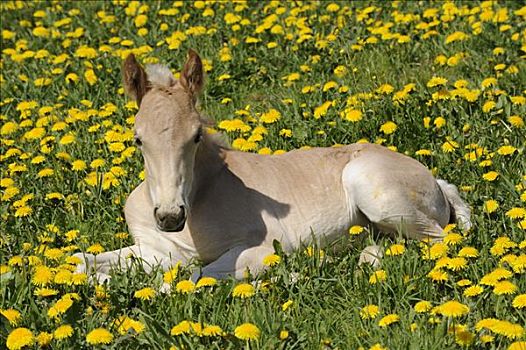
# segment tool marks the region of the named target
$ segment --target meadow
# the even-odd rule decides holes
[[[40,1],[1,1],[0,120],[1,155],[0,286],[0,348],[17,349],[377,349],[526,349],[526,126],[526,7],[519,1],[351,1],[194,1],[144,2],[115,0],[82,2]],[[276,243],[276,253],[264,259],[269,271],[242,281],[203,279],[195,285],[188,280],[192,269],[182,266],[147,274],[138,266],[129,272],[115,270],[109,284],[90,283],[89,276],[75,272],[74,252],[85,251],[95,254],[132,244],[121,210],[128,194],[144,177],[142,158],[132,139],[136,104],[124,95],[120,70],[123,58],[133,52],[141,63],[167,63],[177,75],[191,47],[203,58],[208,80],[199,106],[203,115],[216,123],[207,132],[223,133],[234,149],[273,156],[293,149],[364,142],[378,143],[421,161],[438,177],[456,184],[472,210],[473,228],[466,233],[449,224],[444,242],[432,244],[379,235],[368,227],[351,227],[347,237],[324,249],[312,245],[286,255]],[[373,242],[387,249],[379,269],[358,265],[360,250]],[[169,294],[158,291],[163,281],[174,286]]]

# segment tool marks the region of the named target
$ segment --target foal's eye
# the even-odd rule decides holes
[[[142,142],[140,138],[136,137],[135,138],[135,144],[140,147],[141,145],[142,147]]]
[[[199,128],[194,138],[194,143],[199,143],[202,139],[203,135],[203,131],[202,128]]]

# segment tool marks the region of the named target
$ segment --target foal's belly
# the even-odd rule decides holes
[[[299,203],[292,207],[290,214],[283,218],[277,219],[273,217],[265,218],[268,223],[268,235],[266,241],[271,244],[274,239],[280,241],[284,249],[288,251],[296,249],[301,246],[315,243],[320,246],[324,246],[348,233],[349,228],[354,225],[367,225],[368,221],[366,217],[359,212],[354,212],[352,208],[349,208],[345,198],[336,198],[329,196],[312,195],[316,200],[316,204]]]

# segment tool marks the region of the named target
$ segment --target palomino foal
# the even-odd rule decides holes
[[[422,164],[406,156],[374,144],[354,144],[338,148],[319,148],[292,151],[282,155],[271,156],[240,152],[223,147],[203,131],[203,124],[195,104],[204,82],[201,58],[192,50],[178,81],[166,66],[155,65],[142,68],[133,55],[128,56],[123,65],[123,80],[126,91],[140,105],[135,124],[135,138],[144,158],[146,178],[130,195],[125,206],[125,217],[135,245],[99,255],[78,255],[87,258],[78,270],[87,271],[96,270],[99,281],[108,278],[112,266],[129,267],[126,257],[137,256],[147,270],[159,263],[165,270],[180,261],[184,264],[195,258],[206,264],[201,272],[203,276],[242,278],[247,268],[254,274],[262,269],[264,257],[273,253],[273,240],[280,241],[285,251],[290,251],[314,240],[322,245],[344,235],[350,226],[371,224],[383,232],[401,232],[409,238],[439,240],[443,237],[443,227],[456,219],[464,230],[470,227],[470,210],[459,196],[455,186],[434,178]],[[197,280],[201,274],[197,271],[192,278]]]

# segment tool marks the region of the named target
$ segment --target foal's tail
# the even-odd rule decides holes
[[[445,181],[446,180],[437,179],[437,182],[448,201],[451,208],[451,212],[450,223],[456,222],[461,230],[468,231],[472,227],[472,223],[470,219],[471,211],[469,207],[466,202],[462,200],[456,186]]]

